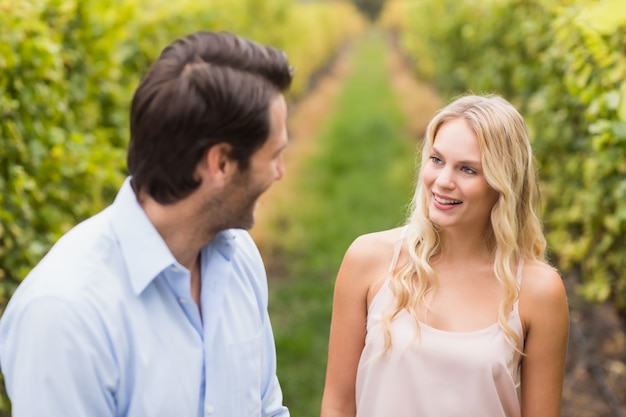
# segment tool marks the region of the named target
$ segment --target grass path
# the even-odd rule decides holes
[[[343,254],[353,239],[360,234],[396,226],[402,222],[413,189],[416,140],[439,104],[434,94],[429,93],[406,73],[399,57],[392,54],[388,43],[380,34],[372,33],[353,46],[339,61],[328,79],[324,80],[309,98],[296,107],[290,117],[291,144],[286,153],[287,176],[264,196],[257,212],[257,224],[252,232],[268,265],[271,292],[270,311],[274,326],[279,360],[279,373],[287,405],[294,416],[307,417],[318,416],[325,371],[328,337],[334,280]],[[416,97],[412,106],[399,97]]]
[[[336,99],[343,83],[350,73],[352,54],[342,53],[330,69],[318,82],[312,91],[295,104],[290,103],[288,121],[289,145],[284,152],[286,174],[282,180],[273,186],[261,196],[256,212],[257,221],[251,233],[266,258],[266,262],[273,262],[280,244],[275,233],[276,226],[288,220],[287,206],[292,205],[291,195],[296,187],[302,163],[312,156],[318,150],[316,146],[316,136],[330,113],[334,112],[336,105]]]

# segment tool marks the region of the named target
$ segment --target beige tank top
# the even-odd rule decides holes
[[[480,330],[465,332],[451,332],[439,330],[421,323],[418,337],[414,319],[405,311],[400,312],[391,324],[392,347],[383,354],[384,339],[381,322],[386,312],[395,305],[395,300],[389,285],[387,280],[372,301],[368,310],[366,342],[358,365],[356,387],[357,417],[517,417],[521,415],[518,389],[520,356],[510,344],[498,323]],[[516,302],[507,322],[523,341],[523,332]],[[394,269],[400,250],[400,241],[396,246],[389,273]],[[521,263],[517,272],[518,284],[521,278]]]

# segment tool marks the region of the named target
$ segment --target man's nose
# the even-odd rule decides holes
[[[285,171],[285,167],[283,157],[282,155],[278,157],[278,159],[276,167],[276,174],[274,180],[277,181],[281,179],[284,175]]]

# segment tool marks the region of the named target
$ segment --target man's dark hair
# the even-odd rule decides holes
[[[200,182],[194,178],[195,167],[210,147],[219,143],[229,143],[232,148],[231,158],[236,160],[240,169],[247,170],[252,154],[264,144],[270,133],[270,121],[269,110],[272,99],[289,88],[292,78],[292,70],[284,53],[270,46],[265,46],[227,32],[201,31],[177,40],[165,48],[139,85],[132,100],[130,118],[130,139],[127,162],[135,192],[145,191],[161,204],[173,203],[187,196],[199,186]]]

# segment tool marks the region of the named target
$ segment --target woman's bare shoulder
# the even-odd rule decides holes
[[[390,254],[392,254],[401,236],[401,232],[402,228],[397,228],[365,234],[358,237],[351,244],[346,254],[362,262],[375,263],[381,260],[390,260]]]
[[[545,262],[539,261],[527,262],[524,266],[522,277],[521,291],[527,294],[532,299],[548,297],[560,297],[564,292],[564,283],[557,269]]]
[[[547,263],[539,261],[533,261],[525,265],[523,273],[520,291],[520,313],[527,328],[532,322],[543,321],[547,320],[546,317],[551,317],[556,320],[567,317],[567,295],[564,283],[558,271]]]
[[[401,228],[397,228],[365,234],[358,237],[354,240],[346,252],[342,264],[341,269],[344,275],[349,275],[349,280],[356,280],[370,284],[374,281],[384,276],[392,260],[394,250],[401,236]]]
[[[356,238],[353,243],[359,242],[360,244],[391,245],[393,246],[400,238],[403,227],[398,227],[396,228],[364,234]]]

